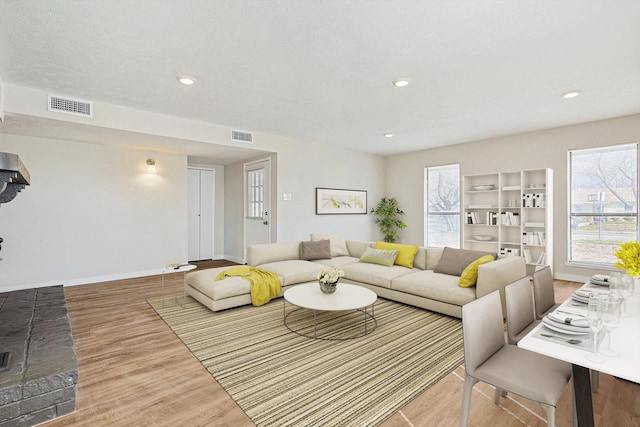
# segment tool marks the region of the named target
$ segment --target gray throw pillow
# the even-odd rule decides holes
[[[445,247],[441,257],[434,271],[436,273],[441,273],[456,276],[460,276],[466,267],[472,262],[485,255],[492,255],[495,260],[497,254],[488,252],[460,249]]]
[[[330,259],[331,258],[330,245],[330,240],[320,240],[322,241],[308,242],[300,242],[300,259],[303,260]]]

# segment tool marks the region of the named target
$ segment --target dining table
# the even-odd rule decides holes
[[[623,304],[623,312],[619,324],[610,330],[610,337],[606,338],[606,330],[601,331],[598,337],[601,349],[606,346],[609,338],[611,348],[618,355],[614,356],[604,356],[604,361],[599,362],[590,360],[587,356],[593,352],[593,333],[581,333],[573,331],[566,331],[561,328],[554,327],[555,323],[544,319],[516,344],[521,348],[571,363],[573,378],[573,394],[576,407],[576,418],[578,427],[594,427],[594,420],[590,369],[635,383],[640,383],[640,293],[637,289],[632,295],[627,297]],[[574,319],[587,319],[587,304],[577,300],[576,292],[548,316],[564,317],[569,324]],[[587,293],[597,293],[608,294],[608,287],[595,285],[589,280],[578,290],[580,295]]]

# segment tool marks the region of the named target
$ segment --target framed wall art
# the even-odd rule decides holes
[[[332,189],[333,188],[316,188],[316,215],[329,214],[367,214],[367,192],[360,190]]]

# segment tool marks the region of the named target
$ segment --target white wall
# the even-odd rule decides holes
[[[9,203],[0,205],[0,234],[5,240],[0,257],[0,291],[58,284],[77,284],[158,273],[161,267],[168,263],[186,260],[187,234],[186,156],[133,150],[109,146],[0,134],[0,151],[18,154],[32,176],[31,184]],[[146,158],[155,158],[158,171],[155,175],[146,173]]]
[[[554,170],[554,276],[559,279],[576,280],[585,280],[593,274],[593,270],[567,266],[567,228],[568,220],[567,197],[567,154],[569,149],[588,148],[633,142],[640,140],[640,114],[618,118],[480,141],[387,157],[387,188],[392,189],[389,195],[397,197],[406,214],[406,220],[410,227],[400,232],[401,238],[412,241],[423,236],[423,191],[422,184],[424,167],[456,163],[460,163],[462,175],[529,169],[550,168]]]
[[[372,215],[315,215],[315,188],[320,187],[365,190],[368,196],[368,209],[375,205],[379,199],[385,195],[385,157],[263,134],[256,134],[256,139],[261,141],[261,149],[277,152],[272,157],[272,167],[278,171],[273,186],[272,200],[275,204],[276,232],[271,240],[282,242],[302,240],[309,240],[309,233],[326,233],[337,234],[343,238],[363,240],[375,240],[380,238]],[[225,252],[228,258],[241,261],[243,257],[242,199],[243,171],[241,163],[225,167]],[[291,194],[292,199],[288,201],[283,200],[283,193]]]

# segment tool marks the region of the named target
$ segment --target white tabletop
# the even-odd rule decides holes
[[[542,323],[527,334],[523,339],[518,342],[519,347],[542,354],[574,364],[638,383],[640,383],[640,294],[636,291],[634,295],[626,300],[626,313],[631,315],[622,318],[619,326],[611,331],[611,348],[620,352],[620,357],[605,357],[605,361],[601,363],[593,362],[587,359],[588,351],[534,336],[540,329],[544,327]],[[573,300],[570,298],[561,305],[569,311],[586,313],[586,307],[577,307],[572,305]],[[601,348],[607,344],[605,339],[600,344]]]
[[[175,272],[186,272],[194,269],[198,267],[196,265],[186,264],[182,264],[176,267],[172,267],[169,265],[163,268],[162,270],[162,274],[165,274]]]
[[[295,286],[286,290],[284,296],[286,301],[299,307],[324,311],[339,311],[359,309],[373,305],[377,299],[376,293],[366,288],[360,286],[343,283],[338,283],[336,291],[331,294],[325,294],[321,291],[317,282],[314,282]]]

